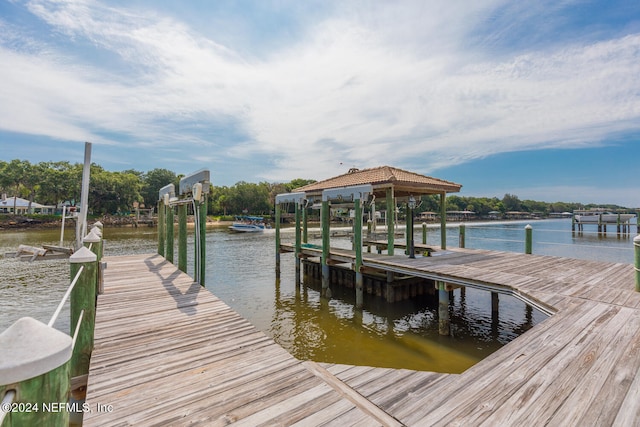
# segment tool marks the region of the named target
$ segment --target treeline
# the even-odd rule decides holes
[[[14,160],[7,162],[0,160],[0,192],[48,205],[57,205],[64,202],[79,203],[80,197],[83,165],[79,163],[59,162],[44,162],[33,164],[24,160]],[[178,184],[183,175],[178,175],[172,171],[158,168],[147,172],[128,170],[120,172],[110,172],[96,164],[92,164],[89,199],[89,211],[93,214],[125,214],[131,211],[135,201],[149,207],[156,207],[159,189],[170,183]],[[260,215],[270,215],[274,209],[275,195],[290,192],[294,189],[316,181],[305,179],[296,179],[286,183],[250,183],[242,181],[232,186],[213,186],[208,201],[208,215],[230,215],[246,213]],[[619,206],[558,202],[552,203],[518,199],[517,195],[507,194],[503,198],[467,197],[452,195],[447,197],[447,210],[472,211],[478,216],[485,216],[492,212],[506,213],[512,211],[538,213],[543,216],[553,212],[571,212],[577,209],[586,209],[597,206],[613,210],[625,209]],[[439,196],[423,196],[416,212],[439,211]]]
[[[0,160],[0,192],[10,197],[16,196],[45,205],[56,205],[63,203],[79,204],[81,193],[82,171],[83,167],[82,163],[58,162],[41,162],[34,165],[28,161],[15,159],[9,162]],[[94,163],[91,167],[89,193],[89,212],[96,215],[111,214],[125,214],[131,211],[135,202],[148,207],[156,207],[159,189],[172,182],[178,189],[180,180],[183,176],[169,170],[159,168],[146,172],[131,170],[111,172]],[[267,215],[272,212],[276,195],[315,181],[312,180],[296,179],[288,183],[273,184],[265,182],[257,183],[238,182],[232,187],[220,186],[213,186],[208,202],[208,215],[229,215],[246,213]]]
[[[483,197],[463,197],[455,195],[451,195],[447,197],[447,210],[452,211],[474,211],[477,217],[489,216],[491,212],[499,212],[503,214],[507,212],[524,212],[532,214],[540,214],[540,216],[546,216],[552,213],[570,212],[577,210],[588,209],[598,207],[615,211],[628,209],[623,207],[615,205],[603,205],[561,202],[553,202],[553,203],[530,200],[520,200],[518,196],[511,194],[505,194],[502,199],[495,197],[491,198]],[[419,211],[430,211],[439,212],[439,196],[424,196]]]

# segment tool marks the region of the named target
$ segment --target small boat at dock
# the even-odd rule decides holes
[[[264,218],[257,216],[238,216],[233,224],[228,228],[234,232],[262,232],[267,227],[264,222]]]

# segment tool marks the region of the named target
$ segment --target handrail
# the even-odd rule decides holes
[[[6,411],[4,409],[5,407],[10,408],[14,400],[17,392],[13,389],[9,389],[11,390],[7,390],[4,396],[0,405],[0,424],[1,426],[6,415],[11,411],[10,409]]]
[[[79,330],[80,330],[80,325],[82,321],[84,314],[85,310],[81,310],[78,320],[76,324],[76,328],[73,335],[72,340],[72,349],[75,348],[75,345]]]
[[[61,301],[49,322],[48,325],[50,327],[54,324],[65,303],[72,291],[80,276],[84,269],[84,266],[81,266],[76,274],[76,275],[67,290]]]

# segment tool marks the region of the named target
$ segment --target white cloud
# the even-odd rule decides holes
[[[28,49],[12,47],[0,37],[0,62],[13,64],[0,70],[0,81],[4,82],[0,97],[15,101],[0,103],[0,128],[17,132],[42,134],[62,139],[102,142],[165,146],[188,143],[216,149],[215,155],[266,159],[277,167],[262,167],[265,179],[288,179],[301,176],[321,178],[345,171],[345,165],[362,167],[401,163],[418,158],[425,172],[501,152],[546,147],[574,147],[599,143],[609,135],[640,129],[640,35],[633,34],[609,40],[542,47],[514,53],[482,51],[482,46],[493,46],[503,27],[477,40],[479,28],[496,21],[523,20],[541,12],[513,2],[426,2],[337,3],[333,16],[309,26],[307,33],[275,50],[250,56],[196,32],[186,23],[156,12],[110,7],[95,0],[29,1],[29,10],[66,38],[71,51],[38,39]],[[94,50],[117,57],[119,67],[97,62],[73,49],[74,43],[90,42]],[[229,123],[244,137],[225,138],[223,129]]]

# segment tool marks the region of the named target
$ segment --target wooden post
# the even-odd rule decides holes
[[[295,245],[294,249],[295,265],[295,272],[296,276],[295,281],[296,285],[298,285],[300,281],[301,259],[300,260],[301,250],[301,220],[300,203],[296,202],[295,205],[294,216],[295,214]]]
[[[362,239],[362,232],[363,218],[361,200],[359,199],[355,199],[354,237],[355,255],[355,270],[356,282],[355,286],[356,290],[356,308],[362,308],[363,304],[363,276],[361,271],[362,263],[362,248],[363,244]]]
[[[441,249],[444,250],[446,249],[446,193],[444,192],[440,194],[440,206],[441,238]]]
[[[199,261],[200,272],[199,276],[200,280],[200,285],[204,287],[205,286],[206,264],[206,231],[208,208],[208,204],[207,195],[203,193],[199,212],[200,216],[199,221],[200,231],[199,235],[200,239],[199,249],[200,247],[200,263]]]
[[[172,206],[167,206],[166,219],[166,253],[165,257],[169,262],[173,263],[174,259],[174,215]]]
[[[525,226],[525,253],[528,254],[532,254],[532,226],[529,224]]]
[[[103,234],[103,224],[99,221],[98,221],[92,226],[91,231],[93,232],[100,238],[99,247],[99,253],[96,253],[98,258],[98,262],[100,262],[103,256],[104,247]]]
[[[461,223],[459,229],[459,247],[461,248],[465,248],[466,242],[466,235],[465,237],[466,231],[466,227],[464,223]]]
[[[499,313],[499,294],[496,292],[491,292],[492,310],[492,319],[495,319],[494,320],[498,317]]]
[[[100,266],[102,241],[100,237],[97,233],[98,231],[92,230],[83,240],[84,246],[96,255],[96,295],[102,293],[101,272]]]
[[[70,295],[70,320],[71,334],[73,334],[81,312],[85,311],[79,329],[71,360],[70,371],[71,377],[83,375],[88,373],[91,353],[93,349],[93,339],[95,318],[96,298],[97,256],[85,247],[82,247],[69,258],[70,266],[70,275],[73,280],[81,267],[85,267]]]
[[[181,271],[186,273],[187,269],[187,206],[185,203],[181,203],[178,207],[178,221],[179,225],[178,232],[178,267]]]
[[[637,235],[633,240],[634,247],[635,261],[635,266],[634,264],[635,272],[635,289],[640,292],[640,235]]]
[[[426,245],[427,243],[427,225],[424,221],[422,224],[422,244]]]
[[[303,243],[308,243],[308,211],[307,207],[303,207],[302,210],[302,240]]]
[[[450,329],[449,306],[449,293],[446,289],[445,283],[441,281],[437,281],[439,293],[439,334],[447,336],[450,335]]]
[[[158,218],[157,222],[158,244],[158,254],[164,257],[165,255],[165,210],[164,200],[158,200]]]
[[[619,235],[621,232],[621,228],[620,213],[618,213],[617,216],[617,234]]]
[[[408,202],[407,202],[405,206],[406,207],[405,232],[405,255],[409,255],[410,253],[410,234],[412,230],[412,226],[411,221],[412,212]]]
[[[281,211],[281,205],[278,203],[276,203],[275,208],[275,246],[276,244],[275,251],[275,272],[277,277],[279,277],[281,272],[280,265],[280,257],[281,238],[280,233]]]
[[[0,334],[0,347],[6,355],[0,362],[0,401],[8,391],[15,391],[13,402],[26,409],[8,413],[2,423],[2,427],[34,426],[69,426],[69,413],[64,405],[69,401],[70,386],[69,363],[72,352],[72,341],[71,337],[30,317],[25,317],[20,319]]]
[[[330,277],[329,264],[328,264],[330,253],[330,209],[328,201],[322,201],[321,216],[322,246],[322,296],[329,297],[331,292],[329,287]]]
[[[387,188],[386,193],[387,222],[387,255],[394,255],[394,239],[395,217],[395,206],[393,188]]]

